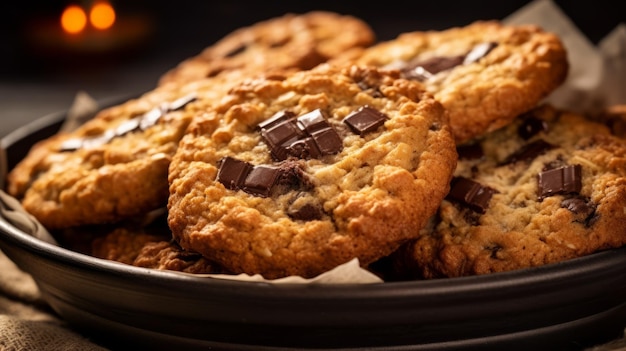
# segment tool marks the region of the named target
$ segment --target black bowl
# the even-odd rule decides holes
[[[74,328],[107,347],[165,349],[282,350],[296,349],[371,350],[470,350],[474,349],[521,350],[538,349],[561,350],[578,350],[621,337],[626,326],[626,248],[615,249],[560,263],[529,269],[478,276],[424,281],[329,285],[276,284],[215,279],[135,267],[92,257],[41,241],[23,232],[0,217],[0,249],[22,269],[32,275],[49,305]],[[65,112],[44,117],[10,134],[2,140],[9,170],[23,158],[32,144],[56,132],[66,117]]]

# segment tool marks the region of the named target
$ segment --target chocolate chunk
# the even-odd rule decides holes
[[[301,134],[299,129],[292,123],[288,121],[276,124],[268,129],[262,130],[261,135],[265,141],[272,149],[285,146],[282,144],[289,144],[299,139],[299,137]]]
[[[141,130],[145,130],[154,125],[158,122],[158,121],[166,112],[165,110],[159,107],[156,107],[149,111],[143,115],[140,121],[140,128]]]
[[[330,125],[319,108],[315,110],[305,114],[298,117],[296,122],[299,129],[309,134],[309,135],[318,130],[324,129],[330,127]]]
[[[573,198],[569,198],[565,199],[561,202],[561,207],[566,208],[572,212],[576,214],[589,214],[594,211],[594,208],[590,206],[585,200],[578,197]]]
[[[457,147],[457,154],[460,159],[470,160],[474,160],[482,158],[484,154],[482,147],[479,143],[473,143],[469,144],[461,145]]]
[[[120,124],[113,130],[107,130],[103,135],[94,137],[70,139],[62,143],[60,147],[60,152],[74,151],[80,148],[92,148],[106,144],[116,137],[120,137],[137,130],[145,130],[155,125],[163,115],[169,112],[181,109],[188,104],[196,100],[195,94],[191,94],[176,100],[169,104],[165,104],[159,107],[155,107],[142,115],[128,120]]]
[[[268,129],[278,124],[286,122],[290,120],[295,117],[295,113],[286,110],[284,111],[280,111],[276,113],[272,116],[266,120],[260,123],[257,127],[259,130],[263,130]]]
[[[272,188],[279,178],[280,174],[279,168],[265,165],[259,165],[252,168],[245,179],[242,190],[253,195],[265,197],[269,196]]]
[[[469,53],[468,52],[463,61],[463,64],[469,64],[477,61],[484,57],[492,50],[498,45],[494,42],[486,42],[479,44],[475,45]]]
[[[73,139],[69,139],[62,142],[59,148],[60,153],[61,152],[67,152],[74,151],[82,147],[83,142],[83,138],[71,138]]]
[[[308,177],[304,169],[304,164],[299,160],[288,160],[278,164],[281,171],[280,178],[278,181],[278,184],[285,187],[290,190],[307,189],[312,189],[314,186],[313,182]]]
[[[320,206],[308,203],[298,208],[290,207],[287,213],[289,217],[298,220],[302,220],[307,221],[314,220],[322,218],[323,213]]]
[[[289,112],[282,112],[261,123],[258,127],[261,131],[261,135],[263,139],[270,148],[273,159],[279,161],[285,160],[289,157],[304,158],[317,158],[326,155],[338,153],[344,147],[341,138],[337,132],[326,119],[322,111],[318,109],[302,115],[293,119],[293,113]]]
[[[518,128],[518,135],[525,140],[529,139],[540,132],[548,130],[548,124],[544,121],[533,116],[529,116],[524,118],[523,122]]]
[[[251,164],[231,157],[224,157],[219,162],[219,168],[217,176],[217,180],[227,188],[232,190],[236,190],[242,187],[246,178],[251,171],[253,167]]]
[[[571,165],[543,171],[538,176],[538,189],[540,198],[542,198],[558,194],[566,194],[579,193],[582,187],[582,167],[579,165]]]
[[[312,137],[307,137],[307,138],[295,141],[285,148],[284,149],[287,155],[297,158],[303,159],[318,158],[322,156],[322,154],[318,147],[316,142],[314,141]]]
[[[578,196],[576,197],[563,199],[560,206],[567,209],[576,215],[575,222],[581,223],[587,227],[590,227],[597,220],[598,216],[596,212],[596,207],[591,203],[589,198]]]
[[[494,193],[498,192],[494,189],[469,179],[462,177],[453,177],[451,184],[451,188],[446,198],[450,200],[458,202],[468,207],[474,211],[483,214],[485,213],[489,205],[490,200]]]
[[[458,55],[460,56],[440,57],[434,57],[424,60],[411,62],[401,71],[406,78],[411,79],[423,80],[427,79],[431,76],[443,71],[451,69],[463,63],[465,55]]]
[[[332,127],[329,127],[324,129],[314,132],[311,136],[316,145],[319,150],[321,155],[328,155],[335,154],[341,151],[343,147],[343,143],[339,135]]]
[[[115,129],[115,133],[117,136],[121,136],[139,129],[140,125],[140,118],[133,118],[122,123]]]
[[[531,160],[553,148],[555,146],[541,139],[538,140],[524,146],[512,154],[508,156],[505,160],[500,163],[500,165],[504,165],[521,161]]]
[[[197,100],[197,96],[194,94],[190,94],[188,95],[180,98],[170,103],[167,109],[168,113],[170,111],[176,111],[184,108],[185,106],[194,101]]]
[[[343,122],[347,124],[351,128],[353,132],[362,136],[379,128],[388,118],[386,115],[371,107],[367,106],[363,106],[356,111],[344,118]]]

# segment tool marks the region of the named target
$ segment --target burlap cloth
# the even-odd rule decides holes
[[[624,62],[626,62],[626,26],[622,24],[596,47],[590,44],[551,0],[536,0],[504,20],[510,23],[536,23],[561,35],[570,52],[577,52],[572,56],[572,71],[566,83],[567,91],[560,89],[552,97],[554,105],[574,109],[619,103],[626,103],[626,80],[624,74]],[[107,349],[92,342],[84,335],[79,334],[50,309],[41,296],[36,284],[30,275],[22,271],[0,251],[0,351],[67,350],[75,350],[86,351]],[[626,337],[587,350],[591,351],[626,350]],[[10,200],[0,190],[0,209],[20,207]],[[23,230],[30,233],[38,233],[43,240],[53,240],[43,228],[29,227]],[[5,211],[2,216],[22,216],[18,211]],[[79,92],[76,99],[84,101],[85,95]],[[36,225],[36,221],[24,221],[27,226]],[[0,164],[0,173],[5,171]],[[0,185],[3,185],[2,178],[0,174]],[[582,57],[584,61],[575,61]]]

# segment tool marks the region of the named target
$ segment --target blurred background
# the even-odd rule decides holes
[[[346,1],[259,1],[135,0],[131,1],[107,0],[115,14],[115,21],[111,27],[107,27],[106,15],[101,25],[104,29],[87,32],[81,40],[68,40],[71,36],[61,30],[60,19],[63,11],[73,4],[87,10],[95,3],[87,0],[47,0],[43,1],[4,1],[0,6],[4,18],[0,23],[0,137],[41,116],[67,109],[79,91],[84,91],[97,100],[135,95],[151,90],[155,86],[160,75],[185,59],[196,54],[235,29],[290,12],[300,13],[312,10],[328,10],[356,16],[368,22],[376,33],[379,40],[391,39],[401,32],[419,30],[440,29],[468,24],[478,19],[502,19],[532,1],[520,0],[451,1],[447,0],[402,2],[394,0],[370,3]],[[597,43],[620,23],[626,21],[626,13],[607,0],[584,1],[553,0],[593,44]]]

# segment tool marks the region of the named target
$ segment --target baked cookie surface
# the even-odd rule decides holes
[[[7,191],[22,202],[23,207],[49,229],[56,229],[84,225],[110,223],[143,214],[152,210],[166,206],[168,191],[167,173],[170,161],[185,130],[193,116],[224,94],[228,87],[217,79],[206,79],[184,85],[172,85],[156,89],[141,96],[102,110],[84,124],[71,131],[62,131],[47,139],[38,142],[7,176]]]
[[[459,146],[459,161],[451,185],[451,189],[431,223],[418,239],[403,246],[391,256],[397,274],[403,279],[455,277],[513,270],[564,261],[626,244],[626,141],[613,135],[607,126],[580,115],[543,105],[522,116],[514,123],[479,140]]]
[[[197,274],[225,273],[218,265],[205,259],[200,254],[183,250],[177,243],[173,241],[164,219],[144,225],[136,224],[128,224],[119,226],[108,233],[91,240],[89,254],[95,257],[101,258],[139,267]]]
[[[309,69],[352,48],[366,47],[374,43],[375,39],[374,33],[367,23],[353,16],[324,11],[312,11],[302,14],[288,13],[282,16],[268,19],[236,30],[227,35],[195,56],[185,60],[161,76],[158,84],[167,84],[173,82],[181,83],[203,78],[221,75],[225,73],[246,75],[275,70],[292,69],[296,70]]]
[[[323,65],[313,70],[298,72],[282,80],[260,80],[235,87],[221,103],[193,121],[172,161],[170,169],[169,225],[175,238],[183,248],[197,252],[234,273],[260,274],[269,279],[293,275],[312,277],[357,257],[363,265],[389,254],[401,244],[417,234],[415,229],[424,226],[447,192],[457,157],[454,140],[449,130],[446,111],[419,83],[399,78],[398,73],[354,66],[339,69]]]
[[[353,50],[331,61],[340,64],[351,62],[401,70],[404,77],[421,81],[449,111],[452,130],[459,144],[504,126],[521,113],[531,109],[565,80],[569,68],[566,49],[557,36],[532,25],[508,26],[496,21],[478,21],[463,27],[455,27],[440,31],[426,31],[402,33],[394,39],[382,42],[361,50]]]

